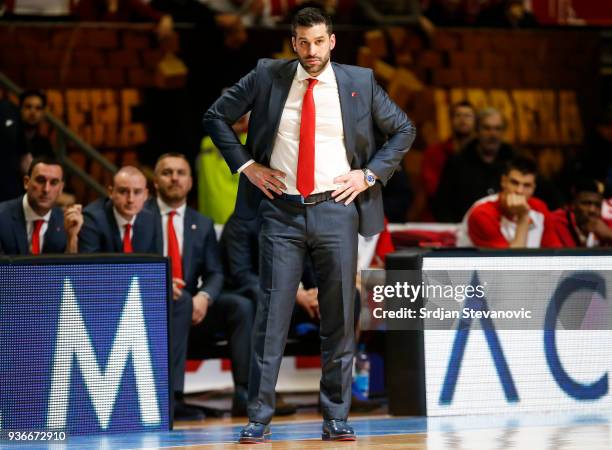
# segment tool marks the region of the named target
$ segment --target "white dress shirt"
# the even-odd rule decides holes
[[[26,223],[26,227],[28,242],[28,247],[31,253],[32,247],[32,237],[34,229],[34,221],[38,220],[42,220],[44,221],[41,227],[39,237],[40,248],[41,253],[44,245],[44,240],[45,234],[48,228],[48,224],[51,214],[51,210],[46,213],[45,216],[39,216],[31,207],[27,199],[28,197],[26,193],[23,197],[22,204]]]
[[[125,225],[129,223],[131,226],[130,238],[133,243],[134,237],[134,229],[133,227],[136,217],[135,215],[129,222],[119,214],[115,207],[113,207],[113,213],[119,229],[121,242],[123,242],[125,231]]]
[[[158,197],[156,200],[159,208],[162,219],[163,245],[163,255],[168,257],[168,236],[167,232],[168,226],[168,216],[171,211],[177,211],[173,219],[173,224],[179,246],[179,251],[182,256],[183,254],[183,233],[186,204],[184,204],[178,208],[174,209],[169,206]]]
[[[315,141],[315,185],[312,193],[316,193],[334,190],[340,185],[333,182],[336,177],[348,173],[350,168],[345,151],[343,125],[337,83],[332,66],[329,61],[325,68],[316,78],[319,82],[312,88],[316,114]],[[296,187],[296,179],[299,148],[301,117],[303,98],[308,86],[308,79],[312,78],[299,63],[283,110],[270,161],[271,168],[283,171],[286,175],[285,183],[287,187],[286,194],[300,194]]]
[[[315,185],[312,193],[317,193],[334,190],[342,183],[333,183],[335,177],[348,173],[351,169],[346,154],[342,117],[337,83],[332,65],[328,62],[325,68],[317,77],[313,77],[307,73],[299,63],[283,110],[273,148],[269,167],[285,172],[286,176],[284,181],[287,188],[286,193],[292,195],[299,195],[296,185],[297,166],[298,160],[301,117],[303,98],[308,86],[308,78],[316,78],[319,82],[312,88],[316,114],[315,139]],[[253,161],[249,161],[239,168],[240,172]]]

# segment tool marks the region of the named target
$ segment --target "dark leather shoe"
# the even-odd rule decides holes
[[[356,437],[355,433],[352,427],[347,424],[346,420],[334,419],[327,419],[323,421],[322,434],[322,440],[341,441],[355,441]]]
[[[174,420],[179,421],[196,421],[205,419],[205,415],[202,411],[197,408],[188,405],[181,401],[176,401],[174,407]]]
[[[262,443],[266,442],[270,440],[271,432],[269,424],[265,424],[256,422],[249,422],[241,431],[239,437],[239,444],[255,444]]]

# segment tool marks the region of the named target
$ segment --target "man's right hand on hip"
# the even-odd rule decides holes
[[[259,188],[268,198],[273,199],[274,197],[270,191],[272,191],[279,195],[281,195],[287,188],[281,179],[285,179],[285,174],[279,170],[275,170],[257,163],[253,163],[243,169],[242,173],[248,178],[250,182]]]

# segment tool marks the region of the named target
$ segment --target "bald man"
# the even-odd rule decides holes
[[[156,253],[156,240],[160,233],[158,222],[152,213],[143,209],[148,193],[146,178],[140,170],[132,166],[124,166],[114,176],[112,186],[108,187],[109,198],[98,200],[89,205],[83,210],[84,222],[80,232],[78,245],[80,253],[104,252],[125,253]]]

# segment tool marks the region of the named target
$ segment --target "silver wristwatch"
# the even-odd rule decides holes
[[[365,168],[363,170],[364,175],[364,179],[368,187],[372,187],[375,183],[376,182],[376,178],[375,174],[369,169]]]

